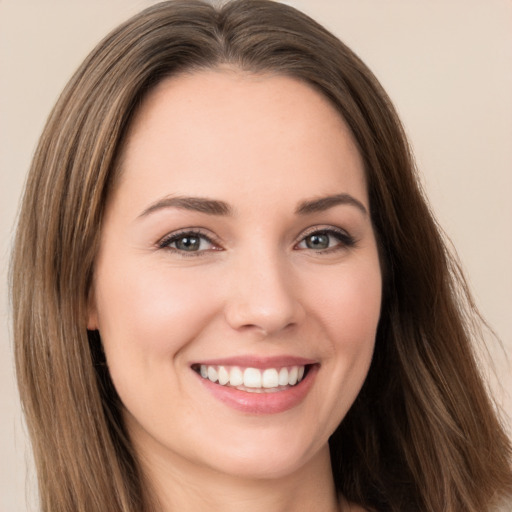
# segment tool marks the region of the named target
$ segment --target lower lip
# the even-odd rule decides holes
[[[200,375],[196,374],[205,388],[217,399],[227,405],[237,410],[250,414],[262,415],[267,414],[274,414],[286,411],[298,405],[304,400],[311,388],[318,370],[318,365],[312,365],[303,379],[299,384],[281,391],[267,392],[248,392],[237,389],[233,387],[219,385],[201,377]]]

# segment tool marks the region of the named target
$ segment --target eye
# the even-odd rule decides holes
[[[210,237],[203,233],[198,231],[182,231],[177,233],[173,233],[165,237],[158,243],[158,247],[162,249],[167,249],[171,251],[180,253],[183,255],[197,255],[206,251],[215,250],[220,250],[220,248],[214,243]]]
[[[350,235],[344,231],[338,229],[330,228],[328,229],[317,229],[306,234],[296,246],[299,249],[307,249],[319,252],[329,252],[346,248],[351,247],[355,245],[355,239]]]

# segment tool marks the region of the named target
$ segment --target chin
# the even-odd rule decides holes
[[[210,449],[203,450],[203,455],[209,453],[208,461],[203,460],[202,464],[206,463],[213,469],[222,473],[237,476],[244,479],[268,480],[285,478],[298,472],[313,460],[324,460],[330,464],[328,442],[328,436],[322,441],[302,436],[298,433],[294,436],[288,427],[284,432],[281,427],[280,432],[274,432],[270,429],[261,429],[257,436],[251,436],[251,440],[244,436],[232,436],[232,440],[220,442]]]

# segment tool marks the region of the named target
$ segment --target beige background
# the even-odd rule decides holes
[[[512,416],[512,400],[505,390],[512,390],[512,201],[512,4],[509,0],[297,0],[287,2],[306,11],[333,31],[359,54],[378,76],[399,110],[414,148],[425,186],[438,217],[457,249],[481,310],[501,338],[505,351],[494,340],[488,341],[500,387],[493,383],[496,398]],[[30,455],[15,390],[8,318],[6,271],[18,201],[32,153],[48,112],[71,73],[99,39],[122,20],[153,2],[146,0],[0,0],[0,282],[0,511],[17,512],[35,509],[34,475],[30,463]]]

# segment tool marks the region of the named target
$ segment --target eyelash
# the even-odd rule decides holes
[[[222,250],[210,236],[200,230],[185,230],[169,234],[159,241],[157,245],[159,249],[164,249],[184,257],[194,257],[202,255],[206,250],[190,251],[185,251],[174,247],[170,247],[170,245],[185,238],[197,238],[201,241],[205,241],[218,248],[214,249],[209,249],[217,251]]]
[[[157,244],[158,249],[164,249],[184,257],[195,257],[203,255],[206,251],[220,251],[222,250],[212,237],[200,230],[185,230],[172,233],[161,239]],[[339,243],[331,247],[317,250],[310,248],[305,248],[305,250],[310,250],[317,254],[327,254],[350,248],[356,246],[356,239],[343,230],[331,227],[325,228],[321,228],[315,227],[301,236],[301,238],[294,246],[295,249],[309,237],[316,235],[327,235],[336,239]],[[187,251],[170,246],[174,243],[185,238],[197,238],[201,241],[205,241],[216,248],[211,249],[192,251]]]
[[[328,254],[342,250],[345,250],[354,247],[356,244],[356,239],[344,230],[332,227],[321,228],[315,227],[303,234],[299,242],[294,246],[296,247],[307,239],[313,235],[327,235],[336,239],[339,243],[331,247],[324,249],[316,250],[308,248],[317,254]]]

